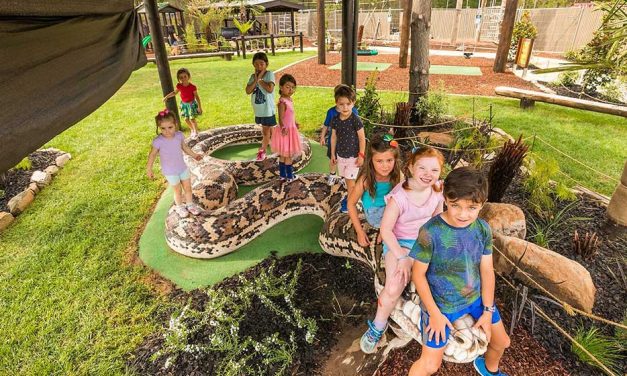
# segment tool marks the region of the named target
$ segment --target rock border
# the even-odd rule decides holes
[[[4,231],[34,200],[35,196],[44,188],[50,184],[53,178],[67,163],[72,158],[71,154],[55,148],[40,149],[47,152],[62,153],[56,157],[54,164],[47,166],[43,171],[39,170],[33,171],[29,186],[21,192],[12,197],[7,204],[10,212],[0,211],[0,233]]]

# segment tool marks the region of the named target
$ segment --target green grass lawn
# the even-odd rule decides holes
[[[164,187],[163,180],[150,181],[145,178],[145,164],[150,142],[155,133],[154,114],[164,107],[156,67],[150,64],[133,74],[127,83],[108,101],[88,117],[52,140],[48,145],[73,153],[73,159],[57,176],[51,186],[40,194],[32,205],[0,238],[0,374],[83,374],[108,375],[130,373],[124,362],[146,335],[155,331],[160,325],[158,313],[167,302],[147,286],[148,269],[129,262],[137,252],[136,242]],[[626,123],[624,119],[538,103],[534,111],[522,112],[514,100],[480,98],[477,102],[479,107],[493,101],[497,125],[515,136],[520,132],[529,135],[537,133],[565,151],[615,177],[619,177],[625,157]],[[228,62],[220,60],[199,59],[171,62],[172,72],[183,66],[191,70],[193,83],[198,86],[205,114],[200,121],[201,129],[223,125],[251,122],[252,118],[249,98],[244,94],[244,86],[252,70],[251,61],[238,59]],[[325,110],[333,104],[332,88],[303,88],[298,89],[295,96],[296,113],[305,133],[311,136],[323,119]],[[573,163],[558,159],[566,172],[607,194],[613,190],[614,184],[606,183]],[[310,51],[303,54],[292,52],[270,57],[270,69],[316,54]],[[456,114],[467,113],[471,103],[468,97],[452,97],[451,111]],[[403,99],[404,94],[382,93],[382,101],[387,104]],[[538,153],[553,153],[536,144]]]

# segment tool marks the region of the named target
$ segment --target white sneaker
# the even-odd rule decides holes
[[[193,139],[197,137],[198,135],[198,133],[197,132],[192,130],[190,137]]]
[[[189,213],[195,216],[199,215],[202,211],[202,208],[195,203],[189,203],[191,204],[187,204],[186,208]]]
[[[337,179],[337,175],[335,174],[329,174],[327,180],[328,185],[334,185],[336,183]]]
[[[177,213],[181,218],[185,218],[188,217],[189,213],[185,205],[177,205],[175,209],[175,210]]]

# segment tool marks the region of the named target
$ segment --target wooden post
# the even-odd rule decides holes
[[[241,36],[242,52],[242,58],[245,59],[246,59],[246,48],[245,39],[244,35]]]
[[[275,47],[274,34],[270,34],[271,51],[273,56],[275,56]]]
[[[429,88],[429,71],[430,67],[429,56],[429,37],[431,22],[431,0],[418,0],[413,2],[412,11],[411,34],[411,56],[410,61],[409,98],[409,102],[413,108],[420,97],[426,95]]]
[[[318,60],[318,64],[325,65],[326,63],[326,49],[325,38],[326,34],[325,19],[325,9],[324,0],[317,0],[317,27],[318,33],[317,38]],[[302,39],[301,42],[302,45]]]
[[[479,42],[481,38],[481,31],[485,15],[485,11],[486,5],[487,0],[481,0],[481,17],[480,21],[476,35],[475,42]]]
[[[496,73],[504,73],[506,66],[508,54],[510,48],[518,1],[519,0],[507,0],[505,7],[503,20],[501,24],[499,38],[499,43],[497,49],[493,70]]]
[[[174,91],[173,83],[163,36],[162,29],[159,23],[159,18],[156,0],[146,0],[144,4],[150,32],[152,36],[152,43],[155,55],[155,60],[157,67],[163,95],[164,96]],[[174,113],[178,124],[180,124],[180,120],[177,105],[174,97],[167,100],[166,105],[167,108]]]
[[[291,22],[292,38],[291,36],[292,42],[292,46],[293,52],[295,49],[295,36],[294,38],[295,32],[295,21],[294,12],[293,10],[290,12],[291,16]]]
[[[451,38],[450,42],[453,47],[455,47],[457,40],[458,34],[459,24],[461,17],[462,8],[463,4],[463,0],[457,0],[456,3],[456,7],[455,18],[451,35]]]
[[[342,37],[342,83],[354,87],[356,86],[357,47],[356,44],[358,8],[358,0],[342,0],[342,28],[343,32]]]
[[[403,12],[401,28],[400,41],[399,66],[401,68],[407,68],[407,61],[409,45],[409,34],[411,19],[412,0],[404,0],[403,5]]]
[[[235,37],[231,39],[233,40],[231,41],[235,41],[236,45],[236,52],[238,57],[240,56],[240,52],[239,43],[237,37]]]
[[[299,38],[300,48],[300,52],[302,53],[304,52],[303,37],[303,32],[299,32]]]

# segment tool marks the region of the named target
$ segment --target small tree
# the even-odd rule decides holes
[[[524,11],[519,21],[515,23],[512,34],[512,39],[509,54],[509,60],[515,59],[516,54],[518,46],[520,39],[527,38],[532,39],[536,38],[538,32],[536,27],[531,21],[530,15],[529,11]]]

